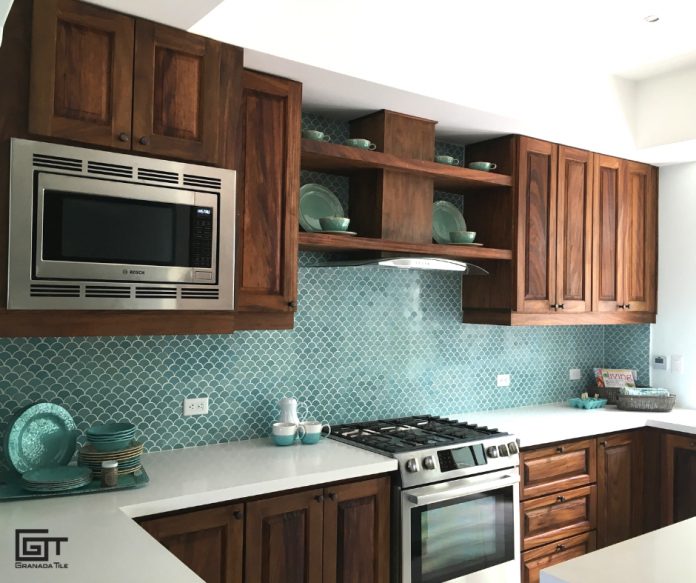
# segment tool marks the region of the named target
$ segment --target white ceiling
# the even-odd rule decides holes
[[[696,159],[696,122],[692,134],[643,131],[637,120],[649,120],[659,126],[661,116],[695,115],[684,104],[670,105],[671,95],[684,94],[677,78],[659,91],[649,91],[651,82],[677,69],[696,69],[696,3],[683,0],[586,0],[577,3],[554,0],[509,0],[424,2],[420,0],[280,0],[251,1],[209,0],[194,2],[163,0],[92,0],[96,2],[247,48],[244,65],[303,81],[305,107],[345,117],[375,109],[389,108],[439,120],[438,131],[443,138],[468,142],[485,135],[518,132],[614,154],[662,163]],[[660,16],[658,23],[648,24],[643,18],[651,13]]]

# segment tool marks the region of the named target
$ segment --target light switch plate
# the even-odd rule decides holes
[[[580,380],[582,377],[581,369],[577,368],[572,368],[570,369],[569,370],[569,380]]]
[[[683,355],[678,355],[674,354],[676,355],[671,355],[670,359],[671,371],[673,373],[682,373],[684,364],[683,361]]]
[[[511,383],[511,375],[509,374],[501,374],[497,375],[496,380],[497,387],[509,387]]]

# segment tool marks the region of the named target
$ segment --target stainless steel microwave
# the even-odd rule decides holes
[[[13,139],[11,143],[8,281],[8,309],[138,309],[233,310],[236,171],[33,141]]]

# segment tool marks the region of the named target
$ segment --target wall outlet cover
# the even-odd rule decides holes
[[[509,387],[511,383],[511,375],[509,374],[499,374],[496,378],[497,387]]]
[[[183,404],[183,416],[207,415],[209,411],[208,407],[209,405],[209,401],[208,397],[202,397],[200,398],[185,398]]]
[[[577,368],[572,368],[570,369],[569,370],[569,380],[580,380],[582,377],[581,369]]]

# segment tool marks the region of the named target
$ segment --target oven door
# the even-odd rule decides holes
[[[402,583],[440,583],[452,581],[471,583],[513,583],[519,581],[519,473],[515,467],[510,470],[475,476],[403,491],[401,495],[402,557]]]

